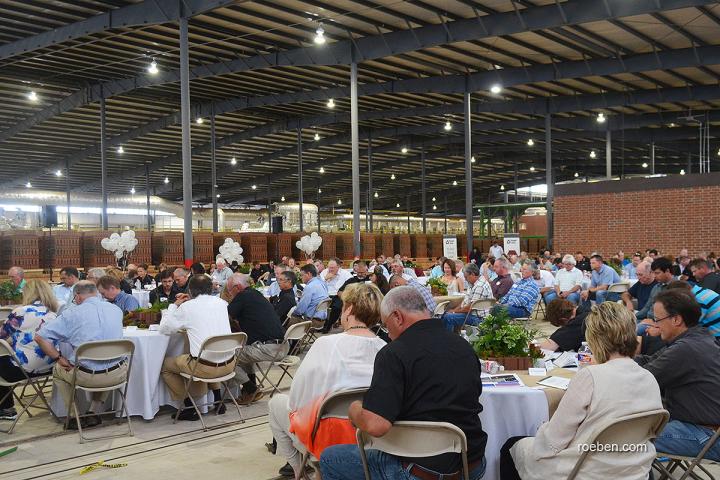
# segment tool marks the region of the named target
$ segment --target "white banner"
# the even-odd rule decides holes
[[[443,236],[443,256],[449,259],[457,260],[458,256],[458,252],[457,237],[453,236]]]
[[[509,255],[510,251],[514,250],[516,254],[520,254],[520,239],[519,234],[515,233],[506,233],[504,236],[504,251],[506,255]]]

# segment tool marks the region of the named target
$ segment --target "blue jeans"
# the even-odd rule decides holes
[[[665,453],[693,457],[697,456],[707,442],[715,432],[709,428],[676,420],[670,420],[662,431],[655,440],[655,446],[658,453]],[[716,441],[715,443],[706,454],[705,458],[711,460],[720,461],[720,441]]]
[[[320,468],[323,480],[365,480],[361,457],[357,445],[337,445],[326,448],[323,452],[320,459]],[[408,472],[413,465],[403,468],[400,459],[394,456],[378,450],[368,449],[366,453],[370,477],[374,480],[414,480],[418,478]],[[482,463],[470,471],[470,480],[480,480],[485,473],[485,458]]]
[[[565,298],[576,305],[578,305],[580,301],[580,292],[575,292],[570,294]],[[548,304],[553,300],[561,297],[558,296],[555,291],[549,291],[544,296],[545,303]]]
[[[615,302],[620,299],[619,293],[610,293],[606,290],[599,290],[595,292],[595,298],[596,304],[600,304],[606,301],[611,301]]]
[[[464,324],[467,313],[445,313],[442,317],[443,322],[447,330],[454,331],[454,327],[460,327]],[[480,321],[478,317],[474,315],[470,315],[467,319],[467,324],[472,325],[478,325]]]
[[[504,305],[508,313],[511,318],[525,318],[530,316],[530,312],[528,312],[525,308],[508,305]]]

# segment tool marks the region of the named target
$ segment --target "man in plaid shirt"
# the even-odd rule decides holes
[[[538,267],[531,261],[524,263],[521,269],[522,279],[513,285],[506,295],[500,299],[499,303],[506,308],[511,318],[520,318],[529,317],[539,297],[539,288],[535,282],[533,276]]]
[[[478,300],[490,300],[494,299],[491,287],[485,278],[480,275],[479,267],[476,264],[470,263],[463,267],[463,271],[465,279],[471,286],[466,292],[463,301],[459,307],[444,314],[442,318],[447,329],[451,331],[465,323],[475,325],[479,324],[480,318],[475,314],[468,316],[470,310],[473,303]],[[487,312],[482,311],[480,317],[484,317]]]

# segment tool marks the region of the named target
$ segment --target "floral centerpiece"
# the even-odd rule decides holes
[[[17,288],[12,281],[9,280],[4,282],[0,283],[0,305],[16,305],[22,303],[22,294],[18,293]]]
[[[161,319],[161,312],[168,308],[168,302],[157,302],[147,308],[139,308],[126,314],[123,320],[123,326],[136,326],[139,328],[146,328],[150,325],[159,323]]]
[[[538,333],[536,330],[528,329],[520,323],[511,319],[505,308],[495,308],[492,313],[487,315],[477,327],[477,331],[470,336],[469,340],[477,356],[484,360],[493,360],[504,366],[506,370],[524,370],[532,366],[534,359],[542,357],[542,353],[531,343]]]
[[[438,278],[431,278],[427,280],[427,285],[431,287],[431,291],[433,296],[444,296],[448,294],[447,285]]]

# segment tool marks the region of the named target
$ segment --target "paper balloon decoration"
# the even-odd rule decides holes
[[[322,243],[322,238],[316,232],[312,232],[312,234],[310,235],[303,236],[300,240],[296,242],[296,247],[306,255],[311,258],[318,249]]]
[[[223,244],[219,248],[219,253],[216,257],[216,261],[217,260],[223,259],[227,264],[231,264],[234,260],[239,264],[243,264],[244,258],[242,255],[243,250],[239,243],[234,241],[230,238],[226,238]]]

